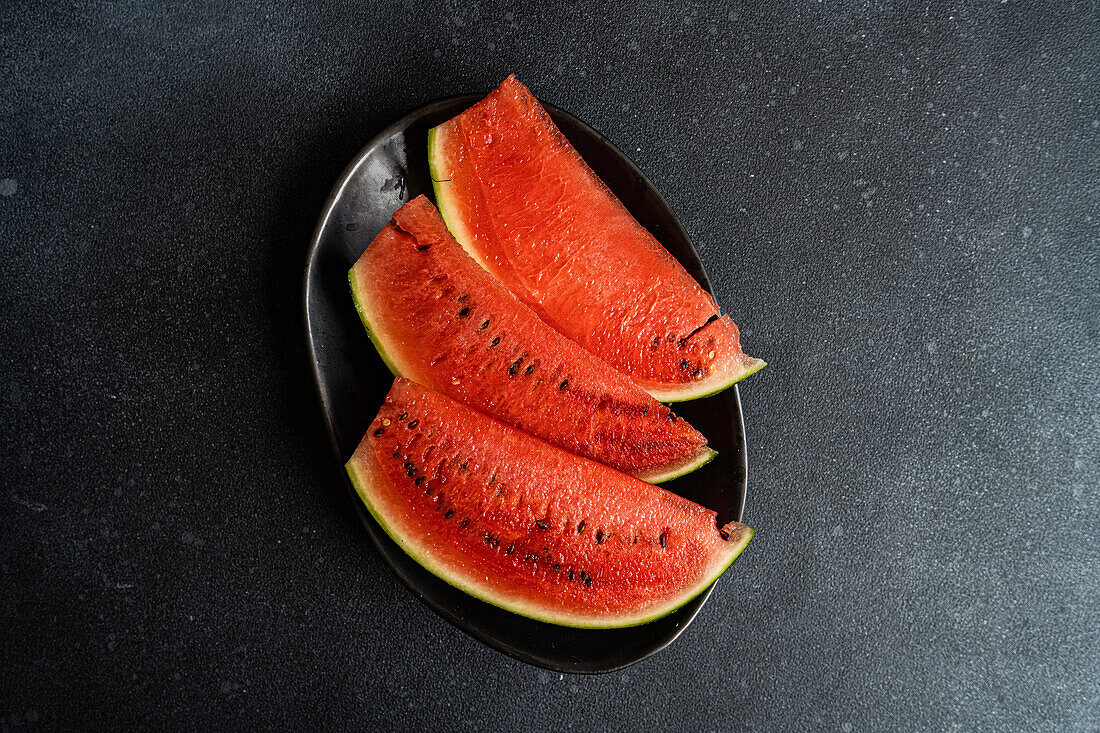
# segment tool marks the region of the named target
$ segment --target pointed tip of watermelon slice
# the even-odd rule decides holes
[[[756,530],[739,522],[730,522],[719,529],[721,537],[730,545],[730,553],[728,561],[717,575],[719,578],[738,559],[755,535]]]
[[[676,385],[658,385],[640,384],[653,398],[666,403],[685,402],[712,396],[721,392],[761,370],[768,364],[762,360],[744,355],[742,359],[733,367],[725,371],[715,373],[713,377],[702,381]]]
[[[719,454],[708,446],[702,446],[699,451],[678,462],[655,468],[635,475],[635,477],[652,484],[660,484],[686,475],[708,464]]]

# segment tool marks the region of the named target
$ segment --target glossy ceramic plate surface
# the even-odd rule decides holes
[[[342,175],[325,206],[309,252],[304,285],[305,319],[313,370],[334,450],[341,465],[348,460],[388,392],[393,378],[372,345],[358,317],[348,286],[347,272],[400,205],[421,194],[433,197],[426,150],[427,130],[451,118],[478,100],[477,95],[442,100],[413,112],[382,131],[356,157]],[[597,673],[623,668],[654,653],[672,642],[699,612],[710,595],[711,588],[674,613],[648,625],[616,630],[578,630],[537,622],[491,606],[448,585],[415,563],[389,538],[369,514],[347,483],[371,540],[398,578],[419,598],[451,623],[487,644],[525,662],[562,672]],[[676,405],[676,411],[706,435],[720,455],[706,467],[662,486],[717,511],[719,525],[741,517],[746,491],[745,439],[737,387],[710,398]],[[711,287],[692,244],[665,200],[634,164],[602,135],[566,112],[546,106],[555,123],[627,208],[683,265],[708,291]]]

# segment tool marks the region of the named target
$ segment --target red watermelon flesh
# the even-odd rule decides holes
[[[526,87],[512,77],[466,112],[429,132],[429,156],[438,206],[456,238],[478,261],[549,324],[627,375],[659,400],[674,401],[698,398],[721,390],[762,368],[765,363],[742,353],[737,325],[727,316],[721,315],[715,302],[649,232],[641,226],[581,158]]]
[[[676,495],[550,445],[406,379],[399,378],[346,468],[358,493],[381,527],[417,562],[447,582],[483,600],[516,613],[552,623],[576,627],[607,628],[647,623],[676,609],[708,587],[736,559],[754,532],[736,521],[718,529],[714,512]]]
[[[392,370],[511,425],[572,452],[652,482],[663,481],[697,468],[715,456],[704,436],[619,373],[547,325],[472,260],[454,240],[434,206],[423,195],[404,205],[363,254],[350,273],[351,286],[363,322]]]

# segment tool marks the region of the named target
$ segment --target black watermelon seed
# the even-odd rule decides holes
[[[595,540],[596,544],[601,544],[604,540],[604,534],[602,530],[598,530],[595,536]]]
[[[540,519],[535,522],[538,528],[545,530],[549,528],[549,523],[545,520]]]
[[[559,572],[560,568],[560,564],[555,563],[551,568],[554,573]]]
[[[524,558],[526,561],[533,562],[537,562],[538,558],[537,556],[533,554],[527,553]]]
[[[667,532],[662,532],[659,537],[659,542],[661,547],[664,548],[667,546]]]
[[[660,336],[655,336],[653,340],[652,345],[655,347],[660,345],[661,340]]]
[[[522,362],[521,358],[510,365],[508,370],[511,375],[515,376],[518,372]]]
[[[415,486],[416,485],[421,485],[425,481],[426,477],[423,475],[417,477],[414,481]]]
[[[504,554],[509,555],[513,553],[515,549],[515,545],[511,544],[506,550]]]
[[[420,245],[416,247],[416,251],[421,252],[427,251],[430,247],[430,245]]]
[[[406,469],[410,469],[414,467],[414,464],[410,461],[406,461],[402,466]]]
[[[416,475],[417,471],[416,471],[415,467],[407,470],[407,476],[411,477],[415,475]]]
[[[585,521],[583,520],[578,524],[577,531],[578,534],[583,533],[585,526]]]
[[[406,419],[408,415],[407,412],[403,412],[399,415],[398,420],[400,421]]]
[[[385,432],[384,428],[377,428],[372,434],[376,437],[381,436]]]
[[[464,318],[468,316],[470,312],[470,307],[463,307],[458,313],[459,318]]]
[[[492,340],[490,344],[490,348],[494,347],[499,344],[500,340],[501,340],[499,336],[497,336]]]
[[[401,454],[400,449],[396,449],[392,455],[395,458],[399,458]]]
[[[564,380],[560,383],[559,388],[559,390],[565,390],[567,389],[569,384],[568,380]]]
[[[479,330],[484,330],[490,325],[490,321],[489,320],[485,320],[480,326]]]
[[[419,419],[414,419],[408,423],[408,427],[411,429],[415,428],[419,423]]]
[[[524,371],[525,376],[530,376],[534,370],[536,365],[532,364],[527,366],[527,367]]]
[[[454,509],[450,509],[445,512],[444,517],[445,519],[449,519],[454,513]]]
[[[691,366],[690,362],[685,359],[680,361],[680,368],[685,370],[690,368]]]
[[[466,518],[459,524],[459,529],[464,529],[468,526],[470,522],[470,518]]]
[[[467,470],[468,468],[469,462],[470,461],[466,460],[459,466],[463,470]]]
[[[570,581],[574,580],[574,573],[572,569],[567,570],[567,576]]]

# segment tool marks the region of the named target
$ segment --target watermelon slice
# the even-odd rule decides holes
[[[666,615],[702,592],[738,558],[754,531],[737,521],[718,529],[714,512],[679,496],[554,447],[406,379],[398,378],[346,468],[357,492],[380,525],[413,559],[443,580],[491,604],[542,621],[574,627],[605,628],[639,625]]]
[[[705,437],[622,375],[544,323],[471,259],[453,239],[434,206],[423,195],[404,205],[370,245],[348,275],[362,321],[391,370],[567,450],[655,483],[690,472],[714,457]]]
[[[455,237],[472,256],[549,324],[631,378],[634,382],[661,401],[682,401],[714,394],[761,369],[766,364],[741,352],[738,328],[728,316],[721,315],[715,301],[650,234],[639,224],[582,159],[527,88],[512,76],[475,106],[429,132],[429,158],[438,206]]]

